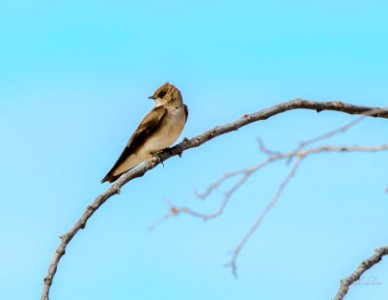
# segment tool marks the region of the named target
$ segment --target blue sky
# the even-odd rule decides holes
[[[241,116],[297,97],[320,101],[339,100],[356,104],[387,106],[388,55],[387,1],[210,1],[14,1],[0,1],[0,126],[3,140],[0,155],[2,198],[0,216],[2,243],[0,250],[0,299],[35,299],[40,296],[43,278],[61,235],[69,229],[90,202],[108,187],[99,183],[116,159],[133,130],[153,105],[147,98],[162,82],[169,81],[180,88],[191,114],[182,137],[191,137],[215,126],[229,122]],[[239,280],[235,279],[223,265],[229,258],[228,251],[238,243],[272,195],[288,169],[284,164],[276,164],[253,177],[234,197],[222,217],[206,223],[184,216],[169,220],[151,233],[146,229],[166,212],[165,199],[209,213],[218,206],[227,187],[223,187],[205,202],[198,200],[192,191],[202,191],[226,172],[252,165],[265,158],[258,150],[256,138],[261,137],[270,148],[286,151],[300,142],[349,122],[353,117],[333,112],[292,111],[218,138],[198,148],[185,152],[182,159],[173,158],[125,187],[120,195],[107,202],[73,240],[60,264],[51,292],[52,299],[330,299],[335,295],[340,279],[352,272],[361,260],[372,254],[374,248],[387,244],[387,214],[388,158],[386,153],[364,154],[325,154],[307,159],[274,208],[241,253],[238,262]],[[342,145],[388,143],[387,121],[371,119],[358,124],[347,133],[334,138],[327,143]],[[383,261],[364,276],[366,281],[376,277],[380,285],[352,287],[348,299],[382,299],[388,292],[387,262]]]

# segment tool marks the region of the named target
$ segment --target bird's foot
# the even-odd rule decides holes
[[[166,153],[170,155],[173,155],[174,153],[173,149],[171,148],[166,148],[161,152]]]

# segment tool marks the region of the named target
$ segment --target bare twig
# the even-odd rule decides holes
[[[382,109],[380,109],[380,108],[372,110],[363,115],[359,116],[359,117],[354,119],[348,123],[340,127],[333,130],[317,136],[309,140],[303,142],[299,144],[299,149],[302,149],[307,146],[322,140],[327,139],[333,136],[346,131],[363,120],[365,120],[367,117],[386,109],[388,109],[386,107]]]
[[[278,199],[286,186],[289,182],[294,176],[302,161],[306,157],[311,154],[316,154],[324,152],[375,152],[388,150],[388,144],[382,145],[366,147],[360,146],[325,146],[318,148],[313,148],[302,151],[296,152],[292,152],[284,154],[282,158],[289,160],[292,157],[297,157],[297,159],[284,181],[280,184],[278,189],[275,195],[262,212],[244,237],[236,247],[231,253],[232,256],[231,259],[227,265],[230,266],[235,277],[237,276],[237,266],[236,262],[241,250],[252,235],[256,230],[270,210],[276,204]]]
[[[298,150],[299,147],[295,150],[285,153],[274,154],[264,161],[252,167],[234,172],[229,176],[224,176],[219,180],[215,184],[211,185],[211,189],[216,188],[224,182],[222,181],[232,176],[236,176],[241,175],[242,177],[229,191],[225,193],[224,199],[219,207],[215,212],[208,214],[197,212],[185,207],[180,208],[175,206],[169,201],[170,211],[152,226],[153,229],[162,222],[181,213],[183,213],[205,220],[213,219],[221,215],[225,208],[227,203],[230,199],[231,195],[238,189],[257,171],[271,163],[280,160],[284,160],[288,161],[296,157],[296,161],[285,179],[280,184],[274,196],[256,220],[247,233],[231,253],[232,257],[227,266],[231,267],[234,276],[237,276],[237,268],[236,261],[242,249],[261,223],[270,210],[275,205],[286,186],[294,176],[302,161],[310,155],[314,154],[334,152],[342,153],[347,152],[371,152],[388,151],[388,144],[382,144],[384,145],[370,146],[325,146],[303,150]]]
[[[128,172],[123,175],[103,193],[96,198],[86,209],[80,218],[71,228],[68,232],[61,236],[61,240],[60,244],[55,252],[50,264],[47,275],[44,279],[44,283],[41,300],[49,300],[49,293],[59,262],[72,238],[76,235],[79,230],[84,228],[87,222],[100,206],[112,196],[119,193],[121,188],[128,182],[134,179],[142,176],[162,162],[174,156],[179,155],[186,150],[197,147],[214,138],[221,135],[238,129],[251,123],[264,120],[281,113],[296,109],[306,109],[315,110],[318,112],[325,110],[337,111],[349,114],[367,115],[380,118],[388,119],[388,110],[371,107],[353,105],[344,103],[339,101],[323,102],[319,102],[300,99],[294,99],[294,100],[276,105],[270,108],[262,110],[252,114],[247,114],[231,123],[216,127],[201,134],[189,140],[187,139],[175,146],[148,160],[143,164],[137,168]]]
[[[257,138],[257,141],[259,145],[259,150],[263,153],[268,156],[272,156],[281,155],[281,152],[272,150],[268,148],[267,147],[263,142],[261,138]]]
[[[360,278],[364,273],[382,260],[383,256],[388,255],[388,246],[384,246],[376,249],[375,252],[372,256],[365,260],[361,262],[361,263],[353,273],[348,277],[342,280],[341,280],[339,289],[334,299],[332,300],[340,300],[344,299],[348,292],[350,286],[358,280],[360,279]]]
[[[222,214],[233,193],[237,191],[248,179],[252,174],[273,162],[284,157],[280,154],[279,157],[271,157],[264,161],[252,167],[225,174],[224,176],[214,183],[207,189],[205,193],[201,194],[197,194],[197,196],[203,199],[207,198],[211,192],[218,188],[223,182],[232,177],[240,175],[242,176],[240,180],[229,189],[225,194],[220,206],[212,213],[206,214],[194,211],[186,207],[177,207],[170,201],[167,203],[169,207],[169,211],[160,219],[150,226],[151,230],[156,228],[160,224],[170,218],[178,215],[182,213],[197,217],[205,221],[216,218]]]
[[[227,265],[231,267],[234,276],[237,277],[237,258],[241,250],[260,224],[272,207],[274,207],[278,199],[286,186],[291,179],[295,174],[303,158],[299,157],[294,164],[294,165],[282,183],[280,184],[278,189],[272,199],[261,213],[247,233],[240,242],[231,253],[232,256],[231,259]]]

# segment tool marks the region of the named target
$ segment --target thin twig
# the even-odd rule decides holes
[[[244,170],[240,170],[224,174],[219,180],[210,185],[206,191],[202,193],[199,193],[195,192],[195,194],[199,199],[203,200],[207,198],[212,192],[218,188],[220,184],[224,182],[228,179],[233,177],[244,172],[245,172],[245,168]]]
[[[296,161],[285,179],[280,184],[274,196],[256,220],[247,233],[231,253],[232,256],[230,261],[226,265],[231,267],[234,276],[237,277],[237,267],[236,263],[238,256],[245,245],[252,235],[257,229],[270,210],[277,202],[281,194],[287,185],[294,176],[302,161],[310,155],[314,154],[335,152],[339,153],[350,152],[376,152],[388,150],[388,144],[382,144],[384,145],[370,146],[325,146],[306,149],[301,151],[295,150],[285,153],[275,154],[264,161],[254,166],[247,169],[234,172],[229,174],[235,174],[232,176],[242,175],[242,178],[226,193],[220,206],[213,213],[207,214],[194,211],[186,207],[176,207],[170,201],[169,203],[170,211],[154,224],[150,227],[153,229],[158,225],[164,221],[179,214],[184,213],[206,221],[220,216],[223,212],[232,194],[236,192],[255,172],[275,161],[282,160],[289,160],[296,157]],[[222,182],[217,181],[217,185],[211,185],[218,187]],[[220,179],[230,178],[225,176]]]
[[[248,114],[230,123],[216,127],[201,134],[189,140],[185,139],[184,141],[177,145],[148,160],[139,167],[124,174],[103,193],[96,198],[86,209],[82,215],[66,234],[61,236],[61,241],[53,256],[46,275],[44,282],[41,299],[44,300],[49,300],[49,292],[57,270],[58,265],[68,245],[79,230],[84,228],[87,222],[100,206],[112,196],[119,193],[121,188],[128,182],[134,179],[142,176],[162,162],[174,156],[179,155],[186,150],[197,147],[210,140],[216,137],[238,129],[251,123],[264,120],[281,113],[296,109],[306,109],[315,110],[318,112],[325,110],[337,111],[349,114],[368,115],[380,118],[388,119],[388,110],[384,110],[372,107],[360,106],[344,103],[339,101],[323,102],[319,102],[300,99],[295,99],[257,112],[252,114]],[[370,114],[372,110],[378,110],[376,113]]]
[[[251,227],[247,233],[240,242],[231,253],[232,256],[231,259],[227,265],[231,267],[234,276],[237,277],[237,266],[236,262],[241,250],[252,235],[256,230],[272,207],[274,207],[276,203],[284,189],[291,179],[295,174],[303,158],[299,157],[294,164],[294,165],[290,171],[287,176],[279,186],[279,187],[272,199],[265,208],[256,220],[252,227]]]
[[[372,152],[383,151],[388,150],[388,144],[382,145],[366,147],[360,146],[326,146],[315,148],[308,149],[304,151],[293,153],[291,152],[284,155],[283,158],[288,159],[291,157],[297,157],[296,161],[284,181],[280,184],[278,189],[275,195],[262,212],[251,227],[248,232],[240,242],[231,253],[232,257],[227,265],[231,267],[234,276],[237,277],[237,267],[236,262],[241,250],[261,223],[272,207],[274,207],[278,199],[286,186],[289,182],[294,176],[302,161],[304,159],[311,154],[316,154],[324,152]]]
[[[301,143],[300,144],[298,150],[302,149],[307,146],[322,140],[327,139],[333,136],[346,131],[363,120],[364,120],[369,116],[387,109],[387,107],[381,109],[380,108],[371,110],[365,114],[354,119],[348,123],[340,127],[333,130],[317,136],[309,140],[305,141]]]
[[[281,155],[281,152],[277,151],[271,150],[265,145],[261,138],[257,138],[257,141],[259,145],[259,150],[263,153],[268,156],[272,156]]]
[[[242,176],[240,180],[235,184],[226,192],[225,192],[223,200],[218,208],[214,212],[207,214],[194,211],[186,207],[178,207],[174,205],[171,201],[168,202],[169,210],[163,217],[158,220],[152,225],[150,227],[151,230],[155,229],[158,225],[170,218],[177,216],[182,213],[184,213],[201,219],[205,221],[215,218],[219,216],[224,212],[225,208],[231,197],[248,179],[251,175],[276,160],[283,158],[283,157],[276,158],[272,157],[254,166],[246,169],[245,169],[226,174],[219,180],[210,186],[205,193],[199,195],[199,197],[206,198],[214,190],[227,179],[238,175]]]
[[[370,257],[362,262],[352,274],[348,277],[342,280],[341,280],[339,289],[334,299],[332,300],[343,300],[347,294],[350,286],[358,280],[364,273],[382,260],[383,256],[388,255],[388,246],[384,246],[376,249],[374,254]]]

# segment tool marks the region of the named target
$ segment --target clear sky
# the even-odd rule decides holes
[[[115,161],[139,121],[153,106],[147,97],[166,80],[180,88],[191,113],[182,137],[191,137],[215,126],[229,122],[241,116],[297,97],[320,101],[339,100],[356,104],[383,106],[388,105],[388,1],[246,1],[91,1],[14,1],[0,1],[0,127],[2,139],[0,154],[1,209],[0,214],[0,298],[5,300],[36,299],[40,297],[43,278],[61,235],[69,229],[92,200],[109,186],[99,182]],[[202,191],[226,172],[252,165],[265,158],[258,150],[256,139],[260,136],[270,148],[286,151],[300,142],[349,122],[353,117],[334,112],[293,111],[252,125],[184,153],[182,159],[175,157],[123,188],[122,193],[108,201],[73,240],[61,262],[51,292],[52,300],[115,299],[246,299],[250,300],[269,299],[328,300],[335,295],[340,279],[350,274],[361,260],[371,255],[376,247],[388,244],[388,195],[383,192],[388,185],[388,153],[367,154],[325,154],[307,159],[274,208],[243,250],[238,261],[239,279],[233,278],[229,269],[222,267],[230,258],[228,253],[246,233],[287,172],[287,165],[277,164],[254,176],[233,198],[225,213],[218,219],[206,222],[184,216],[169,220],[151,233],[146,229],[166,212],[165,199],[209,213],[218,206],[227,187],[223,187],[205,202],[198,200],[192,191]],[[335,145],[380,144],[388,142],[388,124],[386,120],[369,119],[328,142]],[[376,279],[379,285],[358,285],[350,290],[349,299],[383,299],[388,293],[388,266],[386,259],[363,277],[366,282]]]

